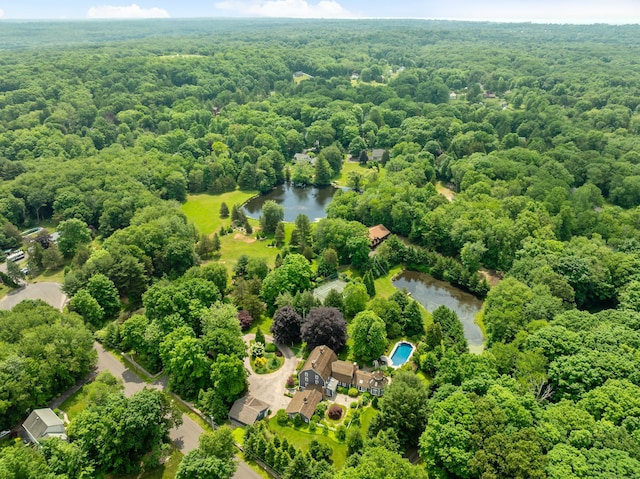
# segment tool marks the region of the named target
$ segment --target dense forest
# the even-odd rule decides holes
[[[363,438],[349,437],[345,467],[333,468],[324,452],[284,447],[264,426],[248,429],[244,439],[273,450],[274,467],[285,477],[360,479],[369,477],[532,478],[638,477],[640,466],[640,26],[586,26],[404,21],[164,21],[3,23],[0,46],[0,250],[20,247],[20,229],[45,224],[61,232],[57,244],[44,232],[29,247],[29,274],[65,269],[63,289],[72,299],[63,315],[34,302],[0,316],[0,378],[0,427],[14,425],[27,408],[42,406],[91,368],[89,329],[107,346],[134,352],[153,371],[166,370],[172,390],[220,421],[247,388],[242,333],[254,322],[267,321],[275,337],[285,343],[348,345],[348,359],[366,363],[384,353],[390,338],[409,338],[419,346],[411,364],[396,372]],[[312,225],[304,215],[285,227],[279,206],[266,204],[259,224],[249,222],[237,204],[207,214],[225,219],[219,231],[199,231],[179,207],[194,195],[220,195],[235,192],[264,193],[285,182],[325,185],[340,177],[347,157],[360,166],[344,175],[349,188],[336,193],[325,218]],[[406,293],[376,294],[375,280],[397,265],[430,273],[486,299],[482,318],[488,339],[483,354],[469,354],[459,320],[446,309],[425,315]],[[86,477],[87,472],[132,473],[141,465],[105,461],[81,439],[104,412],[127,401],[117,391],[71,424],[72,462],[59,445],[39,456],[12,446],[0,449],[0,472],[12,478],[21,457],[30,457],[34,468],[17,477]],[[178,477],[232,476],[229,451],[207,456],[203,445],[181,465]],[[241,257],[224,256],[230,230],[273,240],[273,259],[254,256],[249,243]],[[353,279],[342,294],[332,294],[320,305],[308,291],[321,279],[339,271]],[[72,358],[50,359],[51,370],[38,366],[44,357],[37,344],[57,338],[79,342]],[[382,223],[394,234],[371,258],[367,228]],[[304,149],[316,158],[313,167],[292,162]],[[24,390],[25,381],[40,374],[38,394]],[[149,439],[148,450],[167,435],[162,430]],[[487,270],[501,280],[491,288],[486,280]],[[454,191],[455,199],[442,196],[442,184]]]

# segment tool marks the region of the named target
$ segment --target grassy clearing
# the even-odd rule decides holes
[[[73,420],[79,413],[86,409],[88,405],[88,395],[86,386],[84,386],[75,393],[68,398],[61,404],[59,408],[67,414],[69,420]]]
[[[389,272],[384,276],[376,279],[375,281],[376,297],[388,298],[398,289],[393,285],[392,278],[401,273],[403,269],[401,266],[396,266],[389,270]]]
[[[355,171],[359,171],[365,174],[369,171],[368,168],[361,166],[358,162],[350,161],[344,161],[340,174],[333,180],[338,186],[345,187],[347,186],[348,176],[350,172]]]
[[[377,415],[378,411],[372,407],[365,407],[362,411],[360,418],[361,428],[363,435],[366,436],[371,420],[372,422],[373,417]]]
[[[278,425],[276,418],[272,418],[269,422],[269,429],[281,439],[286,438],[288,442],[303,450],[308,450],[310,442],[315,439],[320,443],[328,445],[333,451],[332,458],[334,466],[338,470],[342,469],[346,460],[346,444],[335,440],[331,431],[328,436],[323,436],[321,428],[317,429],[318,433],[312,433],[308,431],[308,426],[306,425],[302,428],[297,429],[292,427]]]
[[[248,192],[236,190],[236,191],[215,195],[202,194],[196,195],[189,195],[186,202],[180,208],[185,214],[190,222],[191,221],[201,233],[211,234],[219,229],[224,224],[230,224],[230,218],[221,219],[219,215],[220,207],[223,202],[226,203],[230,211],[234,204],[241,205],[259,192],[251,191]]]

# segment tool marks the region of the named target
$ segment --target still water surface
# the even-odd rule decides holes
[[[268,193],[254,198],[248,201],[244,206],[244,210],[249,217],[256,219],[260,217],[263,204],[268,200],[273,200],[284,207],[284,222],[294,222],[296,218],[299,214],[305,214],[312,222],[326,217],[326,208],[329,204],[333,196],[338,189],[332,186],[322,187],[324,188],[310,187],[302,188],[293,186],[289,184],[285,184],[276,187]]]
[[[411,294],[414,299],[420,303],[430,312],[443,305],[456,312],[463,326],[465,335],[471,352],[478,353],[482,351],[484,338],[481,330],[474,320],[475,315],[482,309],[483,302],[471,294],[453,286],[445,281],[441,281],[429,275],[412,271],[405,271],[393,280],[394,286],[399,289],[406,288]]]

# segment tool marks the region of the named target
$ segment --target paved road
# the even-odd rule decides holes
[[[286,379],[296,372],[298,360],[292,350],[287,345],[277,344],[285,359],[283,366],[278,370],[272,373],[259,375],[253,373],[249,362],[249,358],[244,358],[245,367],[250,373],[248,378],[249,386],[249,393],[253,396],[269,404],[271,409],[271,413],[274,414],[280,409],[286,409],[291,399],[284,395],[286,391]],[[242,337],[247,344],[255,338],[255,334],[247,334]],[[270,342],[273,342],[273,338],[265,334],[265,339]]]
[[[26,299],[41,299],[57,309],[62,309],[66,300],[66,295],[62,292],[60,283],[48,282],[40,282],[38,283],[29,283],[18,289],[9,292],[0,302],[0,309],[9,310],[22,301]]]
[[[129,396],[141,390],[146,386],[162,390],[166,387],[165,381],[167,377],[164,377],[152,384],[147,384],[134,372],[125,367],[114,355],[105,350],[103,346],[96,342],[94,345],[98,353],[98,361],[97,365],[98,371],[108,371],[115,376],[123,380],[125,388],[125,395]],[[170,436],[173,442],[184,455],[198,447],[198,440],[200,436],[204,431],[199,424],[194,421],[188,416],[183,414],[183,424],[175,428],[170,431]],[[233,479],[263,479],[255,472],[244,462],[238,460],[238,468]]]

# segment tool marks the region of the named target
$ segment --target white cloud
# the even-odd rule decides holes
[[[1,8],[0,10],[0,17],[1,19],[4,15],[4,12]]]
[[[121,6],[103,5],[90,8],[87,13],[87,18],[98,19],[127,19],[150,18],[169,18],[170,16],[166,10],[154,7],[152,8],[142,8],[136,4],[132,4],[128,6]]]
[[[355,16],[335,0],[321,0],[316,3],[312,3],[306,0],[224,0],[215,4],[216,8],[241,16],[272,17],[303,18],[350,18]]]

